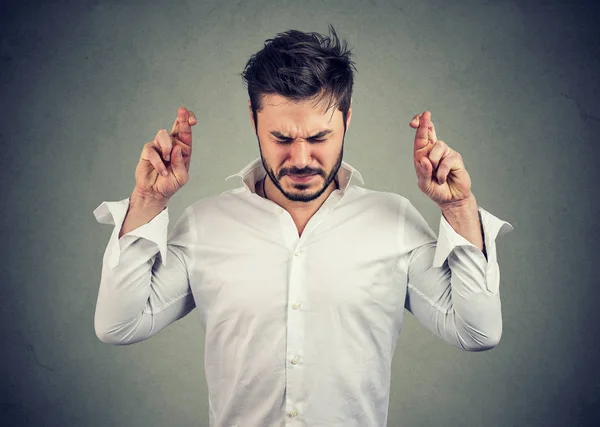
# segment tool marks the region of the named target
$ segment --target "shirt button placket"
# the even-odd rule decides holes
[[[287,361],[288,359],[286,382],[286,406],[289,424],[285,425],[295,425],[301,412],[304,393],[301,368],[302,369],[301,359],[303,354],[304,336],[304,324],[305,320],[301,311],[300,312],[301,304],[297,301],[301,301],[306,298],[304,286],[305,278],[304,253],[296,247],[293,251],[291,259],[291,267],[289,273],[289,295],[290,301],[296,301],[288,306],[293,310],[288,317]]]

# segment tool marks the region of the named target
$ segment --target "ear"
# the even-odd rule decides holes
[[[249,99],[248,102],[248,113],[250,116],[250,123],[252,123],[252,129],[254,129],[254,133],[258,135],[258,132],[256,128],[256,123],[254,123],[254,114],[252,114],[252,104]]]
[[[248,101],[249,114],[252,126],[255,132],[255,135],[257,132],[256,125],[254,121],[254,118],[252,110],[252,105],[250,99]]]
[[[346,125],[346,131],[347,131],[350,125],[352,114],[352,107],[350,106],[349,110],[348,111]],[[351,104],[352,106],[352,97],[351,99]]]

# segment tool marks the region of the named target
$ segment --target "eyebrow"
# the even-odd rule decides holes
[[[319,139],[334,131],[331,129],[326,129],[321,131],[314,135],[310,136],[305,139],[309,140],[312,140]],[[271,131],[270,134],[276,138],[284,140],[292,140],[293,138],[286,136],[281,133],[277,131]]]

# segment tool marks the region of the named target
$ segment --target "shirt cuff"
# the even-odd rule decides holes
[[[443,216],[441,215],[437,244],[433,262],[433,267],[441,267],[448,257],[457,246],[471,246],[479,250],[475,245],[456,232]],[[496,254],[495,239],[514,230],[513,226],[507,222],[496,217],[479,206],[478,210],[483,230],[484,241],[489,265],[496,262]]]
[[[129,207],[129,198],[118,201],[114,202],[106,201],[100,204],[93,212],[98,223],[104,224],[115,225],[109,243],[109,253],[108,264],[111,269],[117,268],[120,259],[122,238],[118,239],[118,235],[121,229]],[[160,213],[147,223],[129,232],[121,237],[130,236],[144,238],[156,244],[159,250],[162,262],[167,267],[167,231],[169,218],[167,206]]]

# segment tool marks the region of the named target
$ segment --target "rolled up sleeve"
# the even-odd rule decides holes
[[[107,247],[106,260],[111,270],[118,266],[123,248],[129,245],[139,238],[144,238],[156,244],[158,248],[163,264],[167,267],[167,228],[169,221],[168,207],[166,207],[155,217],[149,222],[131,231],[119,239],[118,236],[127,213],[130,199],[129,198],[118,201],[104,201],[92,212],[99,224],[115,225]]]
[[[99,223],[114,226],[104,254],[102,270],[94,320],[95,333],[101,341],[112,344],[130,344],[147,339],[175,321],[183,317],[194,308],[195,304],[189,283],[189,270],[192,259],[191,253],[194,240],[194,223],[188,208],[174,226],[172,232],[168,234],[169,213],[167,207],[150,221],[122,236],[118,237],[128,209],[129,198],[115,202],[103,202],[93,213]]]
[[[409,255],[407,274],[407,296],[405,306],[424,326],[446,341],[464,350],[479,351],[494,347],[499,342],[502,330],[502,322],[499,291],[500,276],[496,252],[496,238],[513,230],[510,224],[497,218],[482,208],[478,207],[483,231],[487,257],[474,245],[456,232],[441,214],[438,239],[412,204],[408,203],[404,218],[403,244]]]

